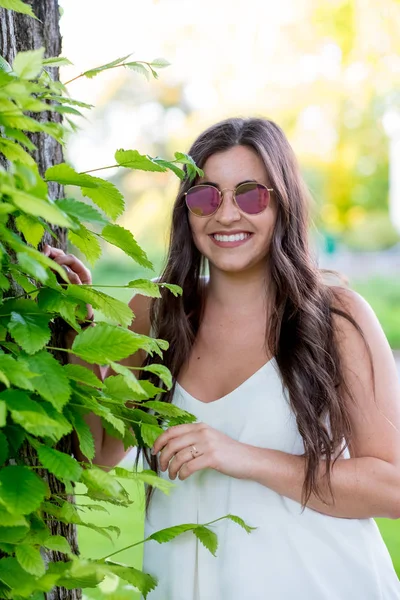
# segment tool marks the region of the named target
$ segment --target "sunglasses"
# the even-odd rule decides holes
[[[190,212],[199,217],[207,217],[217,212],[223,201],[223,191],[210,184],[200,184],[192,187],[184,194],[187,206]],[[258,214],[262,212],[268,207],[270,199],[270,192],[275,191],[262,184],[254,182],[246,182],[237,185],[233,191],[233,198],[236,205],[241,211],[247,214]]]

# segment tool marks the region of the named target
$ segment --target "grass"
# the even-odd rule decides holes
[[[364,281],[356,281],[351,282],[351,287],[359,293],[370,303],[376,314],[388,339],[390,346],[394,349],[400,349],[400,277],[390,279],[387,277],[374,277]]]

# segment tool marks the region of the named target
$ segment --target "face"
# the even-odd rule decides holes
[[[198,180],[195,184],[211,183],[223,191],[223,201],[216,212],[208,217],[199,217],[189,212],[189,220],[195,245],[201,253],[209,260],[210,268],[230,272],[241,272],[259,268],[265,270],[265,259],[268,253],[276,217],[276,203],[273,192],[270,192],[270,201],[268,206],[263,212],[253,215],[242,212],[234,202],[232,190],[240,183],[247,181],[253,181],[271,187],[264,164],[256,152],[248,147],[238,145],[228,150],[216,153],[209,157],[203,166],[204,176]],[[236,239],[232,241],[225,241],[219,236],[235,235]]]

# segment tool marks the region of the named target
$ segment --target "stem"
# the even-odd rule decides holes
[[[30,291],[26,292],[23,293],[23,294],[16,296],[13,297],[13,300],[23,297],[26,297],[24,296],[29,295],[36,291],[40,291],[38,290],[42,289],[37,287]],[[49,286],[44,286],[47,287]]]
[[[64,83],[63,85],[67,85],[72,82],[84,76],[86,72],[83,72],[83,73]],[[107,67],[107,69],[102,69],[104,70],[108,70],[119,67],[126,66],[127,63],[120,63],[120,64],[112,66],[113,67]],[[149,67],[150,63],[143,61],[133,61],[136,63],[146,64]],[[93,71],[97,69],[95,68],[93,69],[89,69],[89,71]]]
[[[151,535],[149,537],[145,539],[125,547],[114,552],[98,560],[103,561],[105,561],[116,554],[124,551],[144,543],[152,539]],[[207,523],[201,525],[201,524],[192,528],[192,531],[198,527],[206,527],[211,525],[228,517],[224,516]]]
[[[51,350],[60,351],[70,353],[75,355],[77,354],[73,351],[69,349],[53,347],[50,346],[46,346],[46,349]],[[26,312],[25,314],[27,314]]]
[[[108,166],[92,169],[82,172],[80,172],[80,174],[84,174],[91,173],[91,172],[103,170],[118,167],[122,166],[118,164],[114,165]]]

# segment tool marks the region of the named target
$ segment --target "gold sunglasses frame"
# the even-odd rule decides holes
[[[265,185],[260,183],[254,182],[245,182],[247,183],[238,184],[234,189],[226,188],[219,190],[217,187],[210,184],[199,184],[194,186],[184,193],[185,201],[187,207],[190,212],[197,217],[202,218],[210,217],[216,213],[222,205],[223,201],[224,201],[223,192],[228,191],[233,191],[233,200],[236,206],[240,212],[249,215],[257,215],[262,213],[268,206],[268,205],[262,210],[257,213],[248,213],[240,208],[238,204],[236,199],[236,195],[237,189],[249,183],[254,183],[265,188],[269,192],[274,192],[274,188],[269,188]],[[219,193],[220,201],[219,205],[212,213],[205,215],[200,215],[191,210],[187,202],[187,196],[191,189],[198,188],[200,187],[210,187],[215,189]]]

